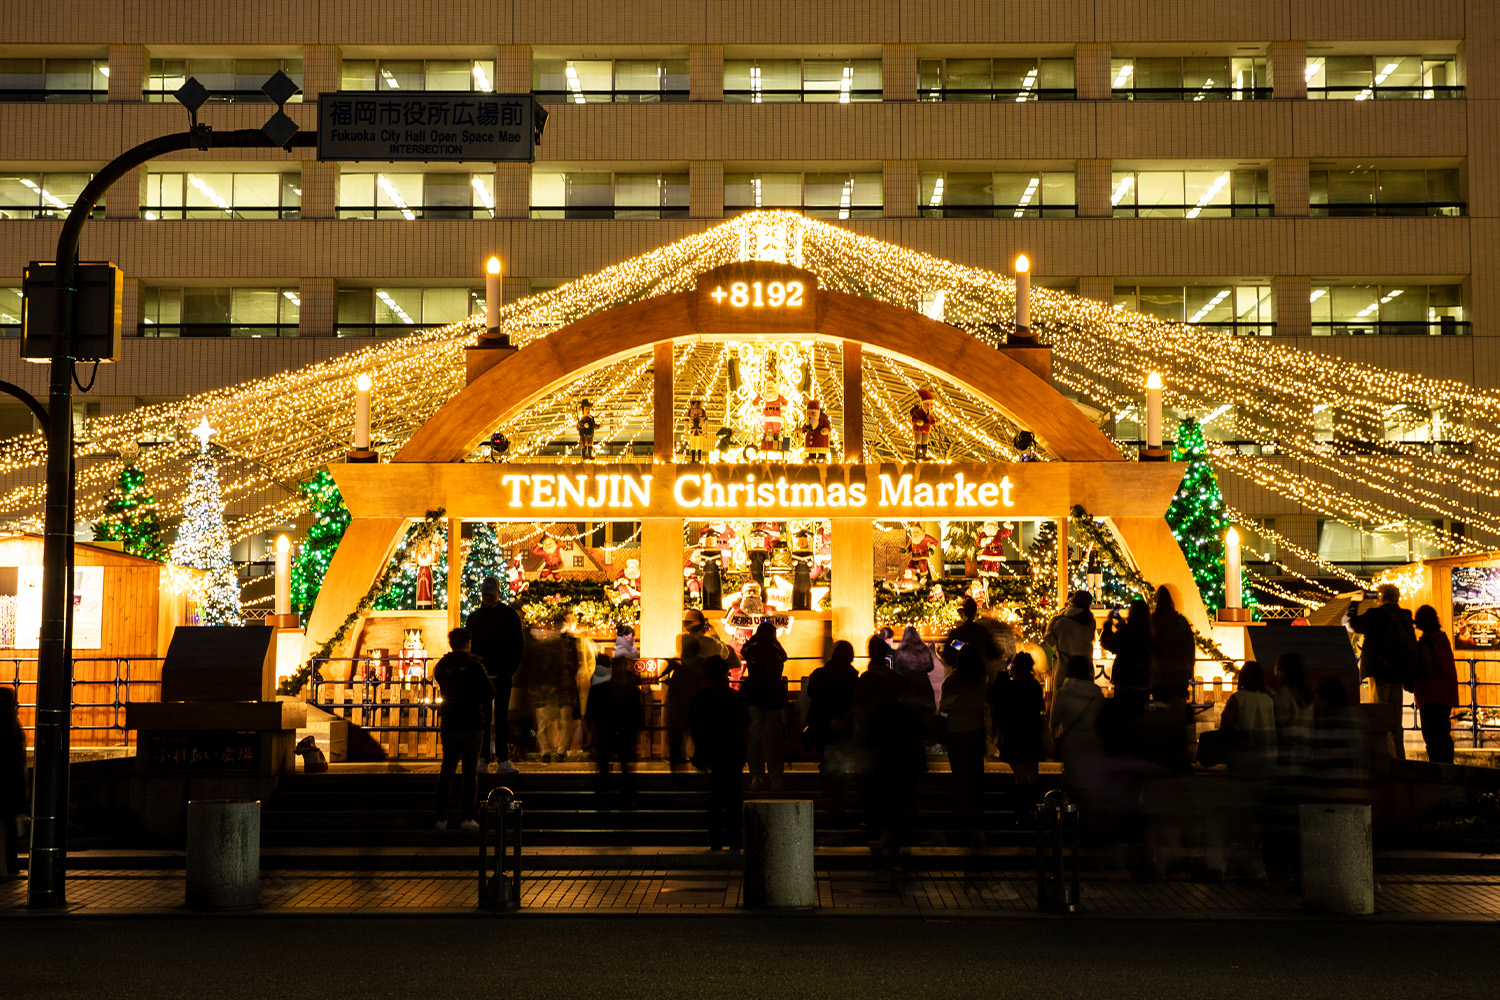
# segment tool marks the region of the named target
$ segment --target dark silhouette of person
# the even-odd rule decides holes
[[[855,691],[859,675],[853,664],[855,650],[849,642],[841,640],[834,644],[829,660],[810,674],[805,689],[808,695],[809,707],[805,723],[803,745],[809,749],[820,753],[833,743],[848,738]]]
[[[20,846],[19,817],[29,813],[27,793],[25,736],[19,720],[17,690],[9,685],[0,685],[0,842],[0,875],[13,875],[19,873],[17,858]]]
[[[1152,640],[1149,607],[1144,599],[1138,598],[1131,601],[1126,615],[1122,617],[1117,609],[1111,609],[1100,635],[1100,647],[1115,655],[1110,677],[1114,688],[1113,697],[1121,707],[1135,711],[1144,710],[1150,695]]]
[[[999,742],[1001,760],[1011,768],[1016,788],[1018,823],[1025,824],[1036,802],[1040,763],[1044,758],[1045,699],[1042,687],[1034,674],[1035,661],[1029,653],[1019,651],[1013,659],[1008,673],[1000,675],[991,686],[987,695]]]
[[[787,697],[787,685],[783,670],[787,656],[777,637],[774,623],[762,620],[752,638],[743,645],[740,655],[746,666],[746,677],[740,691],[750,714],[749,750],[748,754],[752,791],[762,789],[768,782],[771,790],[780,790],[783,774],[785,735],[783,719]]]
[[[493,756],[498,762],[498,772],[502,774],[518,773],[509,759],[508,710],[514,678],[522,662],[526,631],[516,610],[500,601],[501,584],[497,577],[487,575],[480,584],[481,603],[466,619],[465,626],[471,637],[473,654],[481,661],[494,689],[494,698],[483,728],[480,749],[483,759]]]
[[[1442,630],[1436,610],[1431,605],[1421,605],[1414,616],[1415,627],[1422,633],[1418,641],[1419,668],[1413,691],[1429,762],[1450,764],[1454,762],[1455,751],[1451,728],[1451,715],[1459,700],[1458,681],[1453,651],[1447,635]]]
[[[944,720],[944,735],[954,787],[954,811],[960,829],[969,832],[976,847],[983,847],[983,833],[980,823],[986,737],[985,714],[988,673],[984,654],[978,642],[966,642],[958,651],[956,670],[943,680],[940,707]]]
[[[455,769],[462,765],[460,830],[473,830],[479,828],[475,818],[477,806],[477,767],[487,705],[492,704],[495,696],[494,688],[481,661],[470,652],[471,638],[466,628],[451,630],[448,636],[450,651],[439,660],[432,673],[442,697],[440,709],[440,734],[443,754],[435,807],[435,826],[439,830],[448,828],[447,811]]]
[[[609,682],[591,688],[586,715],[594,730],[597,789],[603,795],[614,791],[622,806],[628,806],[633,801],[632,769],[637,758],[637,741],[644,724],[644,714],[639,679],[630,656],[616,656],[612,661]],[[613,767],[617,762],[620,768],[616,777]]]
[[[739,849],[742,843],[741,803],[742,773],[746,760],[749,713],[742,699],[729,688],[727,659],[716,655],[703,660],[704,685],[695,695],[690,707],[691,728],[694,745],[693,765],[709,773],[708,836],[711,850]]]
[[[920,780],[926,768],[924,720],[917,708],[904,697],[908,683],[891,668],[891,652],[883,637],[877,636],[870,640],[870,664],[855,686],[856,735],[868,763],[863,790],[865,821],[872,856],[885,863],[896,857],[914,829]]]

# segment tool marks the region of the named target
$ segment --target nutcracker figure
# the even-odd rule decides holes
[[[707,447],[707,413],[700,400],[694,399],[690,404],[685,416],[684,426],[685,432],[685,445],[689,463],[700,463],[704,460]]]
[[[816,557],[811,534],[802,530],[796,536],[795,545],[791,551],[791,559],[793,570],[793,584],[791,600],[791,610],[811,610],[811,589],[812,573]]]
[[[918,399],[910,412],[910,416],[915,446],[914,461],[928,461],[928,443],[930,433],[938,424],[933,393],[922,388],[918,393]]]
[[[592,401],[585,399],[579,403],[579,417],[576,426],[579,437],[579,446],[581,457],[586,461],[593,461],[595,457],[594,450],[594,440],[597,424],[591,413]]]
[[[693,564],[697,567],[700,577],[702,604],[704,610],[722,610],[722,576],[723,552],[720,547],[718,531],[711,527],[706,527],[700,536],[700,544],[691,557]]]
[[[828,463],[829,456],[832,422],[817,399],[809,401],[806,408],[806,421],[801,429],[804,437],[804,448],[807,461],[813,463]]]

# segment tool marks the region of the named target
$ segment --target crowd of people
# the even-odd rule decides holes
[[[868,639],[862,673],[851,642],[834,642],[828,661],[808,675],[791,713],[785,653],[772,623],[765,621],[737,652],[697,609],[685,609],[675,657],[663,669],[666,751],[675,784],[685,782],[689,766],[708,775],[710,847],[736,847],[745,768],[752,793],[782,789],[790,719],[800,719],[799,746],[817,760],[826,805],[837,813],[859,808],[873,852],[887,857],[912,842],[923,775],[932,752],[946,750],[952,815],[946,826],[982,846],[986,829],[983,794],[986,757],[1004,762],[1014,776],[1017,826],[1028,824],[1040,792],[1040,766],[1049,758],[1062,763],[1062,783],[1099,829],[1135,830],[1162,868],[1161,831],[1204,823],[1179,814],[1200,790],[1180,783],[1199,765],[1226,764],[1240,791],[1203,836],[1209,845],[1256,854],[1267,801],[1355,793],[1366,773],[1367,725],[1344,681],[1308,668],[1295,653],[1282,655],[1271,671],[1247,661],[1213,731],[1199,742],[1191,689],[1197,656],[1193,631],[1166,588],[1109,613],[1098,629],[1089,593],[1077,592],[1046,630],[1044,663],[1020,648],[1012,626],[966,598],[959,623],[937,650],[910,627],[898,638],[888,628]],[[633,635],[622,628],[611,653],[601,653],[564,612],[554,623],[529,628],[499,599],[498,581],[485,580],[480,605],[450,637],[451,651],[433,671],[442,694],[442,765],[436,824],[446,826],[453,774],[462,768],[460,826],[474,823],[477,768],[492,758],[500,771],[513,772],[506,718],[513,688],[524,690],[543,763],[581,752],[594,761],[601,790],[631,801],[631,773],[646,718]],[[1380,605],[1349,618],[1349,630],[1365,634],[1360,675],[1371,680],[1377,701],[1398,704],[1402,690],[1414,690],[1431,761],[1453,761],[1448,719],[1458,697],[1452,650],[1431,606],[1410,615],[1390,586],[1380,588]],[[1094,657],[1095,642],[1114,657],[1107,685]],[[1402,733],[1394,726],[1391,754],[1401,754]]]

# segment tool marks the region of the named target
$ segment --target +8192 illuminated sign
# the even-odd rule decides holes
[[[804,305],[805,284],[800,281],[752,281],[738,281],[731,283],[727,291],[720,284],[708,295],[721,305],[726,299],[732,308],[763,308],[800,307]]]
[[[771,335],[804,334],[816,331],[820,310],[817,275],[789,265],[767,261],[744,261],[715,268],[699,276],[695,311],[699,332],[741,335],[767,334]]]

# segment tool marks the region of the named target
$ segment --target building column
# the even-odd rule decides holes
[[[1078,293],[1082,297],[1094,300],[1112,307],[1114,294],[1114,280],[1112,276],[1087,276],[1079,278]]]
[[[338,92],[341,84],[341,55],[338,46],[329,44],[311,44],[302,46],[303,71],[302,94],[304,103],[317,101],[322,94]]]
[[[1112,55],[1110,43],[1091,42],[1076,44],[1074,50],[1076,95],[1079,100],[1111,100],[1110,64]]]
[[[683,606],[683,579],[682,575],[684,520],[671,518],[647,518],[642,521],[640,558],[641,572],[641,633],[638,647],[643,657],[671,657],[676,655],[675,639],[680,629]]]
[[[1058,607],[1059,611],[1066,608],[1070,591],[1070,569],[1069,564],[1070,556],[1069,549],[1070,545],[1069,516],[1065,514],[1057,519],[1057,561],[1056,559]]]
[[[300,214],[303,219],[329,220],[336,218],[338,180],[340,167],[337,162],[325,162],[311,159],[301,162],[301,183]]]
[[[140,103],[146,79],[147,65],[147,54],[144,46],[137,44],[111,44],[108,48],[109,78],[108,83],[108,100],[112,103],[125,102]]]
[[[146,184],[146,167],[140,166],[127,172],[112,186],[105,198],[105,218],[110,219],[140,219],[140,207],[145,200]]]
[[[911,102],[917,99],[917,59],[916,46],[912,44],[887,44],[882,47],[882,100],[886,102]]]
[[[337,291],[335,279],[329,277],[303,277],[300,282],[299,337],[330,337],[336,335],[337,317]]]
[[[497,219],[529,219],[530,203],[531,163],[497,163],[495,167],[494,184],[495,211]]]
[[[1276,318],[1277,334],[1303,336],[1311,334],[1311,307],[1309,299],[1311,291],[1310,277],[1304,276],[1273,276],[1271,280],[1272,303]]]
[[[142,291],[144,286],[141,280],[126,274],[123,279],[123,288],[121,305],[122,315],[122,337],[139,336]]]
[[[722,102],[724,89],[723,47],[716,45],[695,45],[690,49],[689,64],[690,101],[695,102]]]
[[[843,422],[842,426],[843,460],[845,464],[861,464],[863,460],[864,429],[863,424],[863,390],[862,343],[846,340],[842,344],[843,392]]]
[[[690,161],[689,166],[689,187],[690,217],[696,219],[719,219],[724,217],[723,163],[719,161]]]
[[[1305,43],[1301,41],[1279,41],[1270,43],[1268,47],[1268,64],[1274,99],[1303,99],[1307,96]]]
[[[652,366],[653,378],[653,463],[673,463],[675,448],[675,408],[673,380],[673,343],[669,341],[654,345]],[[674,564],[679,571],[681,566]],[[681,562],[680,553],[677,562]]]
[[[1274,214],[1278,217],[1307,217],[1309,213],[1309,161],[1303,158],[1279,158],[1272,161],[1271,174],[1271,189]]]
[[[866,639],[874,632],[874,579],[873,522],[867,518],[834,518],[830,519],[831,541],[831,583],[832,631],[834,640],[844,639],[853,643],[857,656],[864,656]]]
[[[447,618],[449,631],[458,628],[461,624],[463,554],[462,553],[462,520],[455,518],[449,518],[447,536]]]
[[[1088,159],[1075,161],[1075,196],[1077,203],[1077,214],[1079,218],[1112,218],[1113,208],[1111,203],[1112,161],[1108,159]]]
[[[885,161],[882,166],[883,173],[882,184],[883,215],[887,218],[910,218],[918,216],[920,192],[917,163],[913,160]]]
[[[498,45],[495,51],[495,78],[492,82],[497,93],[529,93],[533,88],[531,47],[527,45]]]

